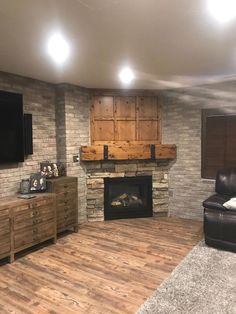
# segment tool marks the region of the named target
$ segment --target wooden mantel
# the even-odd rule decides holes
[[[138,144],[118,145],[120,144],[103,145],[81,146],[80,159],[83,161],[92,161],[115,160],[172,160],[176,158],[176,146],[171,144],[142,144],[136,143]]]

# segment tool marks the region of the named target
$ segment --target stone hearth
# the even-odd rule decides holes
[[[152,183],[153,189],[152,193],[153,201],[153,215],[156,216],[158,215],[163,216],[168,214],[169,194],[168,188],[169,186],[168,182],[169,162],[162,161],[152,162],[154,161],[130,162],[94,162],[89,162],[85,163],[84,162],[87,174],[87,211],[88,221],[104,221],[104,178],[113,177],[131,177],[152,175]]]

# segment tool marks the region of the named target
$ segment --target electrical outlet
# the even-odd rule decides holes
[[[79,157],[80,156],[76,155],[74,156],[73,157],[73,162],[78,162],[79,161]]]

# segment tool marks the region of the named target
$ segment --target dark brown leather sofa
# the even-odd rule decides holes
[[[236,209],[228,209],[222,205],[232,197],[236,197],[236,169],[226,169],[218,172],[216,179],[215,188],[216,194],[211,196],[203,202],[204,212],[204,226],[205,240],[206,244],[213,247],[232,251],[236,253]]]

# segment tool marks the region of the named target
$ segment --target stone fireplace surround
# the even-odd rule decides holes
[[[166,161],[150,161],[120,161],[119,162],[109,161],[84,162],[84,166],[86,170],[87,194],[87,213],[88,221],[104,221],[104,178],[113,177],[124,177],[147,176],[152,176],[152,185],[153,189],[152,193],[153,203],[153,216],[165,216],[168,214],[169,194],[168,174],[170,166],[170,162]]]

